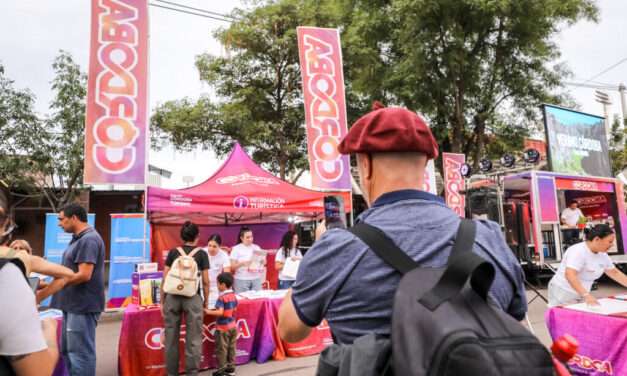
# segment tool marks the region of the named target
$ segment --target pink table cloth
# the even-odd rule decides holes
[[[619,375],[627,375],[627,317],[609,316],[573,310],[559,307],[548,309],[545,318],[546,322],[553,341],[565,334],[569,334],[576,338],[580,345],[578,353],[568,364],[575,375],[592,375],[596,376]]]

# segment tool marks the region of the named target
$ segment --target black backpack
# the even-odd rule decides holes
[[[403,275],[395,295],[390,338],[378,338],[371,334],[359,338],[351,345],[333,345],[325,350],[320,358],[317,375],[364,376],[387,375],[406,376],[418,375],[433,376],[473,375],[490,376],[530,376],[553,375],[552,359],[548,351],[529,331],[513,318],[488,303],[488,292],[494,278],[494,266],[473,252],[476,224],[470,220],[462,220],[457,235],[456,241],[445,268],[420,268],[414,260],[401,250],[380,229],[361,222],[349,230],[363,241],[383,260]]]

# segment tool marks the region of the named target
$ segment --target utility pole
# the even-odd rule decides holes
[[[603,104],[604,113],[605,119],[605,126],[607,138],[609,140],[611,136],[610,134],[611,129],[610,125],[611,123],[609,117],[609,105],[611,105],[611,101],[608,94],[602,91],[596,90],[595,93],[596,101]]]
[[[626,86],[622,83],[620,83],[618,88],[621,98],[621,105],[623,121],[624,125],[627,120],[627,105],[625,96]]]

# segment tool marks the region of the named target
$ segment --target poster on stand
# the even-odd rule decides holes
[[[111,214],[111,238],[110,261],[109,277],[107,301],[107,308],[118,308],[127,306],[131,302],[132,290],[132,276],[135,271],[135,265],[141,263],[150,262],[150,250],[149,246],[150,232],[150,227],[145,220],[143,212],[134,214]]]

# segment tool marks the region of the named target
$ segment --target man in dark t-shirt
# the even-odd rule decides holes
[[[61,343],[61,351],[70,375],[95,375],[96,369],[95,331],[101,313],[105,306],[104,267],[105,247],[102,238],[87,222],[87,214],[84,208],[77,204],[70,204],[60,211],[58,216],[59,224],[66,233],[72,233],[73,237],[63,255],[62,264],[75,272],[74,276],[69,279],[56,280],[48,287],[53,291],[60,289],[53,297],[51,307],[63,310],[63,323]]]

